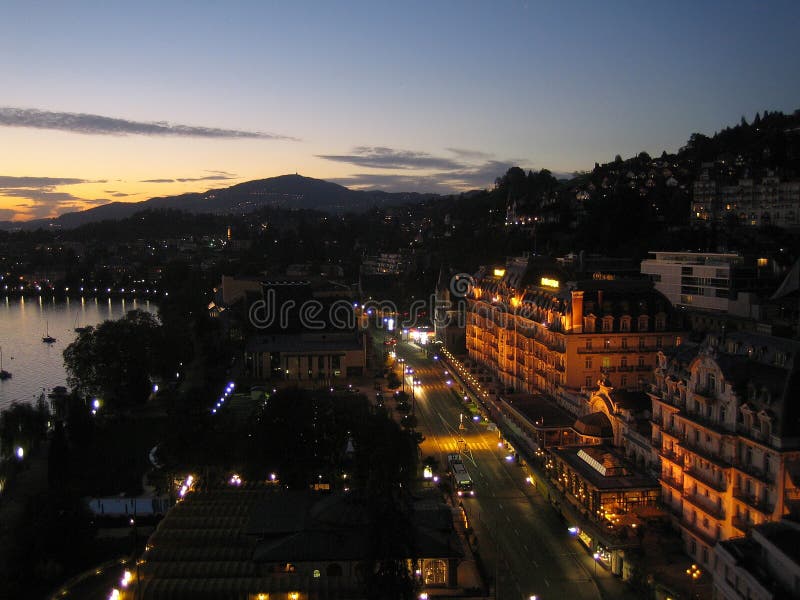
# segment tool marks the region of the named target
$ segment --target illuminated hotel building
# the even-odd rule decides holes
[[[600,378],[616,389],[641,390],[651,381],[658,351],[674,347],[680,341],[681,333],[670,303],[648,280],[616,277],[607,273],[569,273],[563,265],[523,257],[509,260],[505,267],[485,270],[479,274],[468,297],[467,334],[467,349],[470,359],[491,370],[503,388],[513,388],[516,392],[544,393],[555,398],[574,414],[585,413],[583,392],[593,389]]]
[[[674,525],[680,529],[686,552],[707,569],[712,568],[715,544],[720,541],[742,536],[756,525],[777,520],[800,507],[800,388],[797,358],[800,342],[745,332],[733,332],[723,336],[708,336],[702,345],[686,344],[675,350],[661,353],[652,392],[652,443],[660,456],[662,501],[672,515]]]

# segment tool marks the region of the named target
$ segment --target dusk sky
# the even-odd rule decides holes
[[[296,172],[353,187],[442,192],[487,187],[511,165],[567,173],[640,152],[677,151],[694,131],[709,134],[765,109],[792,112],[800,107],[800,1],[745,2],[570,2],[498,1],[312,2],[168,2],[4,1],[0,10],[0,220],[51,216],[116,200],[131,201],[231,185],[238,182]]]

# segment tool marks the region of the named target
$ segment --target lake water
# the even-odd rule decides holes
[[[66,386],[66,375],[63,364],[63,351],[77,336],[73,328],[91,325],[96,325],[106,320],[118,319],[131,310],[137,309],[156,313],[156,305],[146,300],[105,299],[101,298],[50,299],[39,297],[0,297],[0,348],[2,352],[2,368],[13,374],[11,378],[0,382],[0,411],[14,401],[35,401],[43,391],[50,392],[54,386]],[[42,337],[47,333],[57,340],[50,345],[43,342]]]

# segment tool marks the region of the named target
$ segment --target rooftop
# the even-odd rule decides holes
[[[605,445],[594,446],[571,446],[551,448],[551,452],[566,463],[581,477],[592,486],[601,491],[628,490],[645,488],[652,489],[659,489],[659,484],[655,479],[639,473],[624,459],[611,448]],[[604,469],[598,469],[596,465],[601,465]]]

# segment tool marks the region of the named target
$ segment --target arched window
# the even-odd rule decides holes
[[[422,570],[425,585],[447,585],[447,574],[448,570],[446,561],[439,559],[423,559]]]

